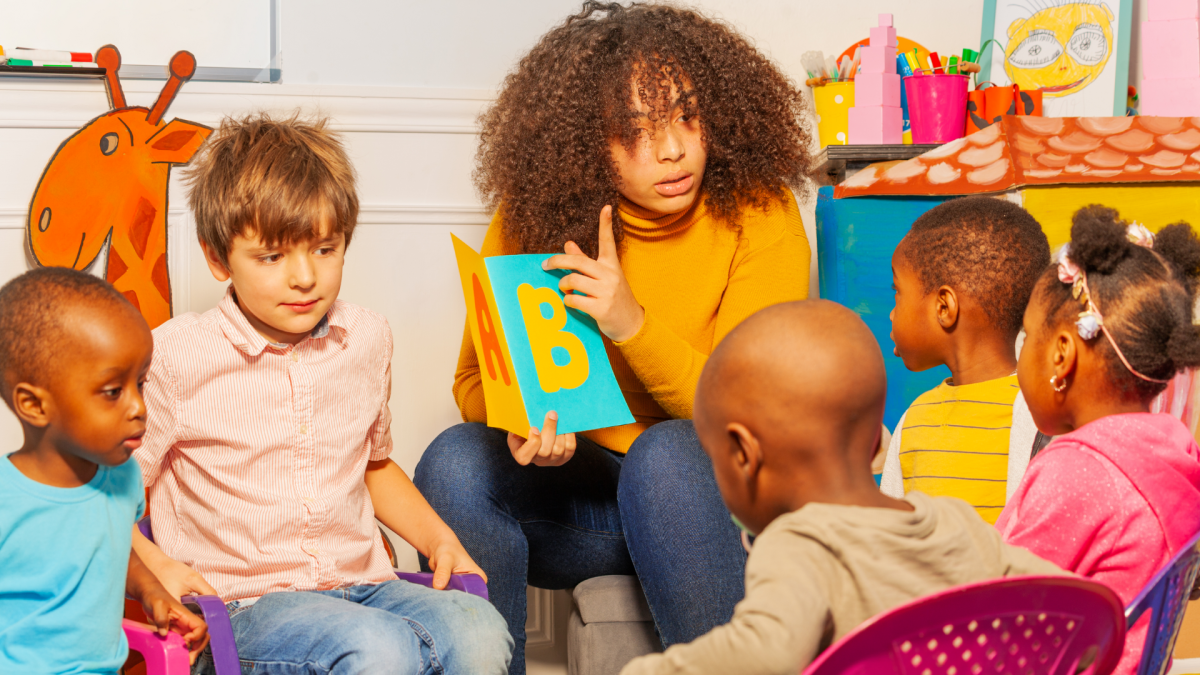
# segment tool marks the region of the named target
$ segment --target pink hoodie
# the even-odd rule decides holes
[[[1200,449],[1185,425],[1169,414],[1133,413],[1103,417],[1053,441],[1030,464],[1022,482],[995,524],[1006,542],[1023,547],[1069,571],[1108,585],[1127,606],[1147,582],[1200,528]],[[1114,674],[1127,675],[1136,671],[1145,638],[1145,619],[1128,634],[1124,654]]]

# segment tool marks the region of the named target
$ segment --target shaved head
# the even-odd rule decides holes
[[[58,267],[39,267],[18,276],[0,288],[0,378],[3,382],[2,398],[12,408],[11,391],[18,382],[44,384],[59,368],[71,364],[71,340],[81,321],[100,313],[122,313],[134,317],[139,316],[131,304],[107,282],[84,272]]]
[[[697,427],[715,431],[734,421],[752,431],[772,453],[763,462],[808,464],[827,459],[860,463],[867,471],[880,430],[886,387],[884,364],[878,343],[862,320],[852,311],[830,301],[812,300],[780,304],[759,311],[733,330],[712,353],[699,382],[696,398]]]

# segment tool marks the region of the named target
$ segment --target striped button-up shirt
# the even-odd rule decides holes
[[[387,458],[391,450],[389,399],[392,346],[391,330],[382,315],[336,300],[318,329],[297,345],[274,345],[254,330],[229,291],[217,307],[203,314],[188,313],[154,330],[154,355],[145,393],[149,421],[142,445],[135,453],[150,493],[150,510],[156,543],[171,557],[194,568],[227,600],[255,598],[272,591],[328,589],[395,579],[374,520],[374,510],[364,482],[367,461]]]

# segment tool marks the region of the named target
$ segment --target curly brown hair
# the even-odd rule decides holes
[[[506,237],[525,252],[553,252],[573,240],[592,256],[596,253],[598,215],[604,205],[614,205],[614,232],[619,241],[623,227],[616,210],[620,178],[609,144],[616,139],[632,150],[639,130],[633,107],[635,90],[653,122],[666,119],[673,105],[671,90],[681,93],[686,114],[698,114],[707,155],[703,186],[708,210],[716,219],[736,227],[742,208],[766,208],[771,201],[786,199],[786,186],[801,194],[811,172],[810,139],[803,93],[733,28],[689,10],[661,5],[604,3],[588,0],[580,12],[546,34],[506,78],[496,102],[480,116],[481,137],[473,180],[488,207],[501,210]]]

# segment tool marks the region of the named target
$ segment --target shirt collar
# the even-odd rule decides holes
[[[220,323],[223,332],[231,344],[248,355],[257,356],[269,347],[284,351],[289,345],[269,341],[255,330],[237,304],[232,284],[230,284],[225,295],[218,304]],[[332,326],[345,331],[346,327],[338,310],[338,301],[335,300],[326,314],[317,324],[306,339],[321,339],[330,336]]]

